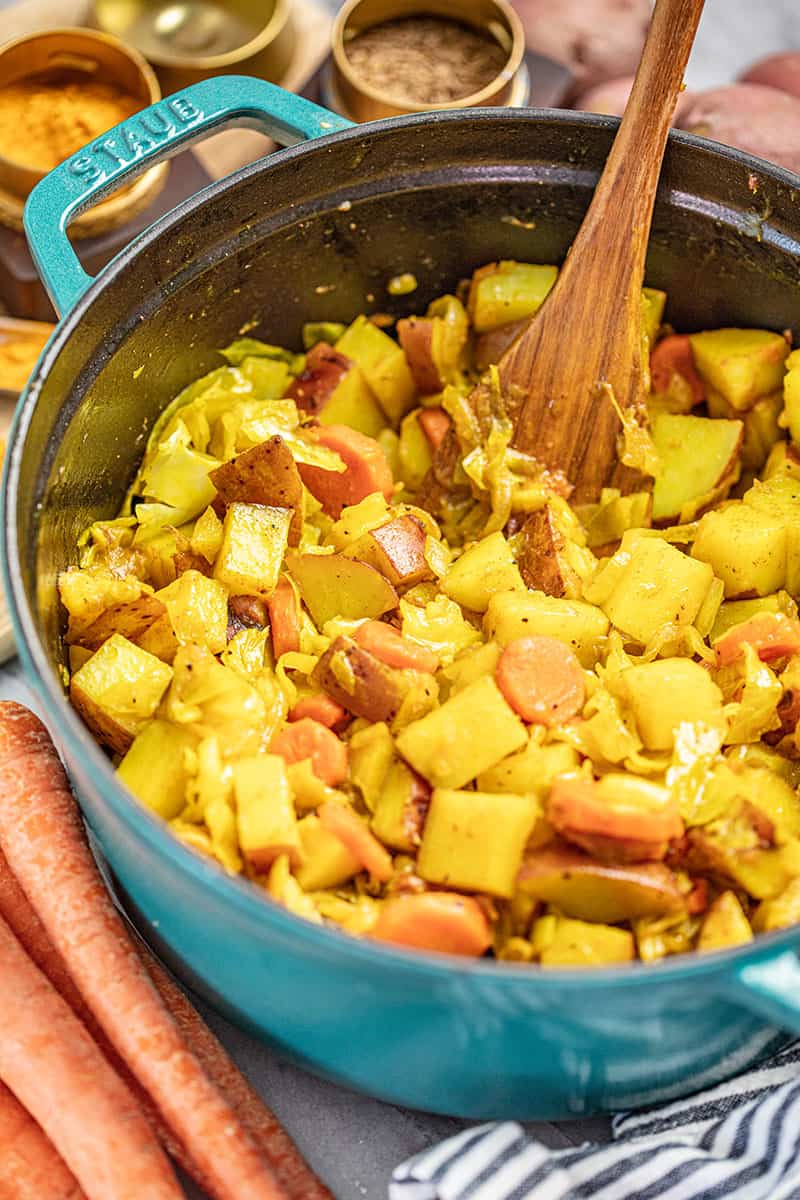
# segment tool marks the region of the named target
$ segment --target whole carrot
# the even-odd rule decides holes
[[[0,1200],[85,1200],[85,1194],[68,1168],[40,1127],[15,1097],[4,1085],[0,1084],[0,1194]]]
[[[114,1072],[80,1021],[28,956],[4,922],[0,922],[0,1077],[48,1136],[90,1200],[180,1200],[181,1191],[168,1162],[144,1118],[133,1095]]]
[[[87,1003],[119,1054],[149,1093],[169,1125],[207,1179],[210,1192],[218,1200],[285,1200],[285,1194],[234,1112],[183,1042],[176,1026],[157,994],[111,901],[92,858],[68,780],[44,725],[31,712],[13,701],[0,702],[0,847]]]
[[[136,941],[136,948],[164,1003],[172,1015],[186,1044],[228,1101],[266,1158],[291,1200],[332,1200],[331,1193],[313,1173],[276,1117],[255,1092],[186,996],[144,944]],[[34,962],[46,975],[84,1023],[114,1067],[138,1097],[146,1118],[169,1154],[205,1189],[208,1185],[201,1171],[176,1139],[136,1078],[132,1076],[93,1017],[27,897],[0,850],[0,913]],[[44,1192],[37,1200],[50,1200]],[[0,1162],[2,1158],[2,1139],[0,1135]],[[6,1199],[0,1187],[0,1200]],[[18,1200],[29,1200],[21,1194]]]

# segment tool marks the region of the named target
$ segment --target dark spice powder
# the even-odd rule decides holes
[[[345,50],[349,63],[365,84],[399,102],[410,104],[444,104],[465,98],[489,85],[503,69],[508,59],[508,52],[493,38],[457,21],[433,16],[412,16],[378,24],[359,33],[346,43]]]

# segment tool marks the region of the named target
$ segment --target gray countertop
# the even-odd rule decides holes
[[[401,1160],[463,1127],[464,1122],[412,1112],[380,1103],[318,1079],[278,1058],[272,1051],[200,1004],[202,1011],[235,1060],[273,1108],[312,1165],[340,1200],[385,1200],[391,1170]],[[800,3],[796,0],[765,0],[757,6],[750,0],[708,0],[686,80],[690,88],[714,86],[731,80],[748,62],[773,51],[791,47],[800,48]],[[557,1124],[544,1123],[528,1125],[532,1133],[550,1146],[563,1146],[608,1136],[608,1122],[602,1118]],[[36,701],[15,660],[0,669],[0,699],[15,698],[36,708]],[[199,1194],[189,1186],[186,1195],[199,1200]]]

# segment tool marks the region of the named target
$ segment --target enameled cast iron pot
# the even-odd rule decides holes
[[[408,953],[304,923],[184,847],[116,783],[111,766],[63,697],[56,572],[76,559],[75,538],[91,519],[115,515],[158,412],[185,384],[219,362],[215,352],[245,328],[274,342],[297,345],[304,318],[348,320],[362,310],[422,311],[429,300],[490,259],[560,262],[578,226],[615,132],[614,121],[569,112],[482,110],[394,119],[359,128],[260,81],[228,78],[204,82],[140,115],[58,168],[31,196],[26,220],[34,254],[63,317],[19,407],[6,465],[4,526],[7,589],[22,657],[104,853],[149,934],[180,974],[231,1016],[313,1070],[393,1102],[462,1116],[555,1118],[680,1096],[745,1068],[800,1028],[800,929],[771,934],[735,951],[597,971],[550,971]],[[681,329],[736,324],[800,329],[800,178],[687,135],[671,136],[651,239],[648,281],[669,291],[668,319]],[[308,141],[241,170],[165,216],[91,283],[81,271],[64,233],[68,218],[127,174],[234,120],[255,123],[285,142]],[[385,291],[390,276],[409,271],[420,281],[416,293],[398,300]],[[580,353],[580,343],[564,343],[564,354]]]

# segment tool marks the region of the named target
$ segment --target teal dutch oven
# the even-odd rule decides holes
[[[31,195],[25,216],[30,245],[61,319],[18,408],[7,457],[4,492],[5,582],[22,659],[68,766],[88,822],[144,931],[180,976],[233,1019],[316,1072],[390,1102],[465,1117],[559,1118],[679,1097],[750,1066],[800,1030],[799,932],[787,929],[728,952],[592,971],[554,971],[404,952],[304,922],[180,844],[116,782],[111,765],[66,702],[59,673],[62,658],[56,574],[76,558],[76,538],[91,520],[115,515],[158,412],[188,381],[217,365],[216,350],[245,328],[274,342],[297,346],[304,319],[347,321],[362,310],[416,311],[489,259],[560,262],[574,236],[613,138],[614,121],[568,112],[499,109],[417,115],[358,127],[261,81],[228,77],[203,82],[138,114],[57,168]],[[739,323],[800,330],[800,177],[684,134],[671,136],[649,245],[648,282],[669,291],[668,319],[681,329]],[[249,166],[185,202],[142,235],[93,281],[83,272],[66,236],[69,220],[133,174],[234,122],[256,126],[290,147]],[[392,297],[386,283],[406,271],[419,280],[413,296]]]

